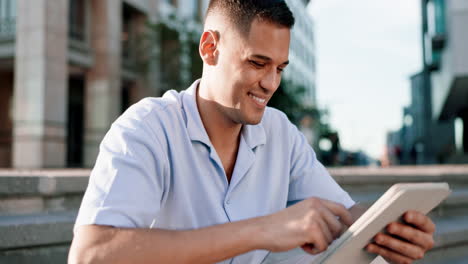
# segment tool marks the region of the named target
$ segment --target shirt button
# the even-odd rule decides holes
[[[230,204],[230,200],[228,200],[227,199],[226,204]]]

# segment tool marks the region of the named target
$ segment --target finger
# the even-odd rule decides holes
[[[323,234],[324,238],[326,239],[327,245],[331,243],[334,239],[332,233],[329,228],[325,221],[325,220],[319,218],[317,221],[320,226],[321,230],[320,230]]]
[[[421,247],[426,250],[430,249],[434,246],[434,242],[433,235],[426,233],[411,226],[407,225],[403,223],[393,222],[387,226],[387,232],[393,235],[397,236],[406,240],[412,243]]]
[[[317,253],[314,253],[314,248],[315,248],[313,244],[305,244],[300,247],[306,252],[313,255]]]
[[[332,240],[331,234],[326,225],[322,219],[318,218],[315,226],[312,231],[309,235],[309,242],[304,245],[307,252],[311,254],[317,254],[327,249]]]
[[[371,253],[377,254],[383,257],[389,261],[393,263],[411,263],[414,261],[413,260],[405,256],[403,256],[390,250],[377,245],[377,244],[372,243],[367,246],[366,247],[367,251]]]
[[[321,252],[323,252],[319,250],[321,249],[316,248],[313,244],[306,244],[300,247],[306,252],[313,255],[317,254]]]
[[[325,207],[320,212],[324,220],[331,232],[333,236],[333,239],[339,237],[345,228],[342,222],[339,221],[336,216]]]
[[[399,254],[410,258],[411,259],[415,260],[423,258],[425,250],[420,247],[415,245],[388,235],[387,234],[379,233],[374,238],[375,243],[383,247],[391,250]]]
[[[300,247],[306,252],[313,255],[317,254],[323,251],[321,251],[321,250],[316,247],[312,244],[306,244]]]
[[[352,225],[353,222],[351,213],[341,204],[332,201],[326,200],[321,200],[323,205],[329,209],[334,215],[339,216],[341,221],[346,225],[348,226],[348,227]]]
[[[413,225],[423,231],[427,233],[434,233],[436,228],[435,225],[431,219],[427,216],[417,211],[412,210],[407,212],[406,212],[403,217],[404,221],[408,223]]]

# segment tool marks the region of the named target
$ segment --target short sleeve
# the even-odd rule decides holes
[[[118,227],[149,227],[160,209],[166,187],[168,183],[168,170],[167,157],[151,128],[141,120],[122,117],[116,121],[103,139],[95,166],[90,176],[89,183],[82,202],[76,222],[75,227],[89,224],[106,225]]]
[[[291,162],[290,181],[288,199],[288,203],[292,203],[298,201],[311,197],[316,197],[333,201],[342,204],[347,208],[351,208],[355,203],[346,191],[343,190],[331,176],[324,166],[317,160],[315,152],[307,142],[305,137],[295,126],[291,125],[291,135],[292,143]]]

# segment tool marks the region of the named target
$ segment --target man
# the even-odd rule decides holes
[[[278,252],[300,247],[310,254],[316,254],[325,250],[332,241],[364,211],[336,183],[318,161],[302,134],[293,126],[281,112],[265,107],[279,85],[282,72],[287,65],[291,29],[295,20],[283,0],[212,0],[209,5],[199,49],[204,65],[202,78],[182,93],[169,92],[161,98],[145,99],[133,106],[114,123],[102,142],[98,158],[76,222],[74,239],[69,258],[70,263],[261,263],[269,251]],[[425,216],[416,212],[408,212],[405,217],[406,223],[392,223],[388,230],[391,235],[379,234],[368,248],[370,252],[377,253],[396,263],[407,263],[420,258],[433,244],[432,235],[435,225]]]

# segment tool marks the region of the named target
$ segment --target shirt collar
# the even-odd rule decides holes
[[[261,121],[259,124],[255,125],[244,125],[242,131],[242,136],[251,149],[253,149],[258,146],[266,143],[266,137],[264,128]]]
[[[186,123],[187,129],[189,136],[192,141],[198,141],[203,143],[210,147],[212,146],[206,131],[203,125],[198,109],[196,99],[196,95],[198,86],[200,82],[200,79],[194,82],[188,89],[184,91],[182,100],[183,104],[183,108],[186,118]]]
[[[184,91],[182,100],[183,106],[183,111],[185,112],[187,129],[189,136],[192,141],[198,141],[210,147],[212,146],[211,142],[203,125],[198,109],[196,99],[196,95],[200,79],[192,84],[188,89]],[[241,135],[249,146],[252,149],[258,146],[266,143],[266,137],[265,133],[264,128],[261,122],[256,125],[244,125],[242,131]]]

